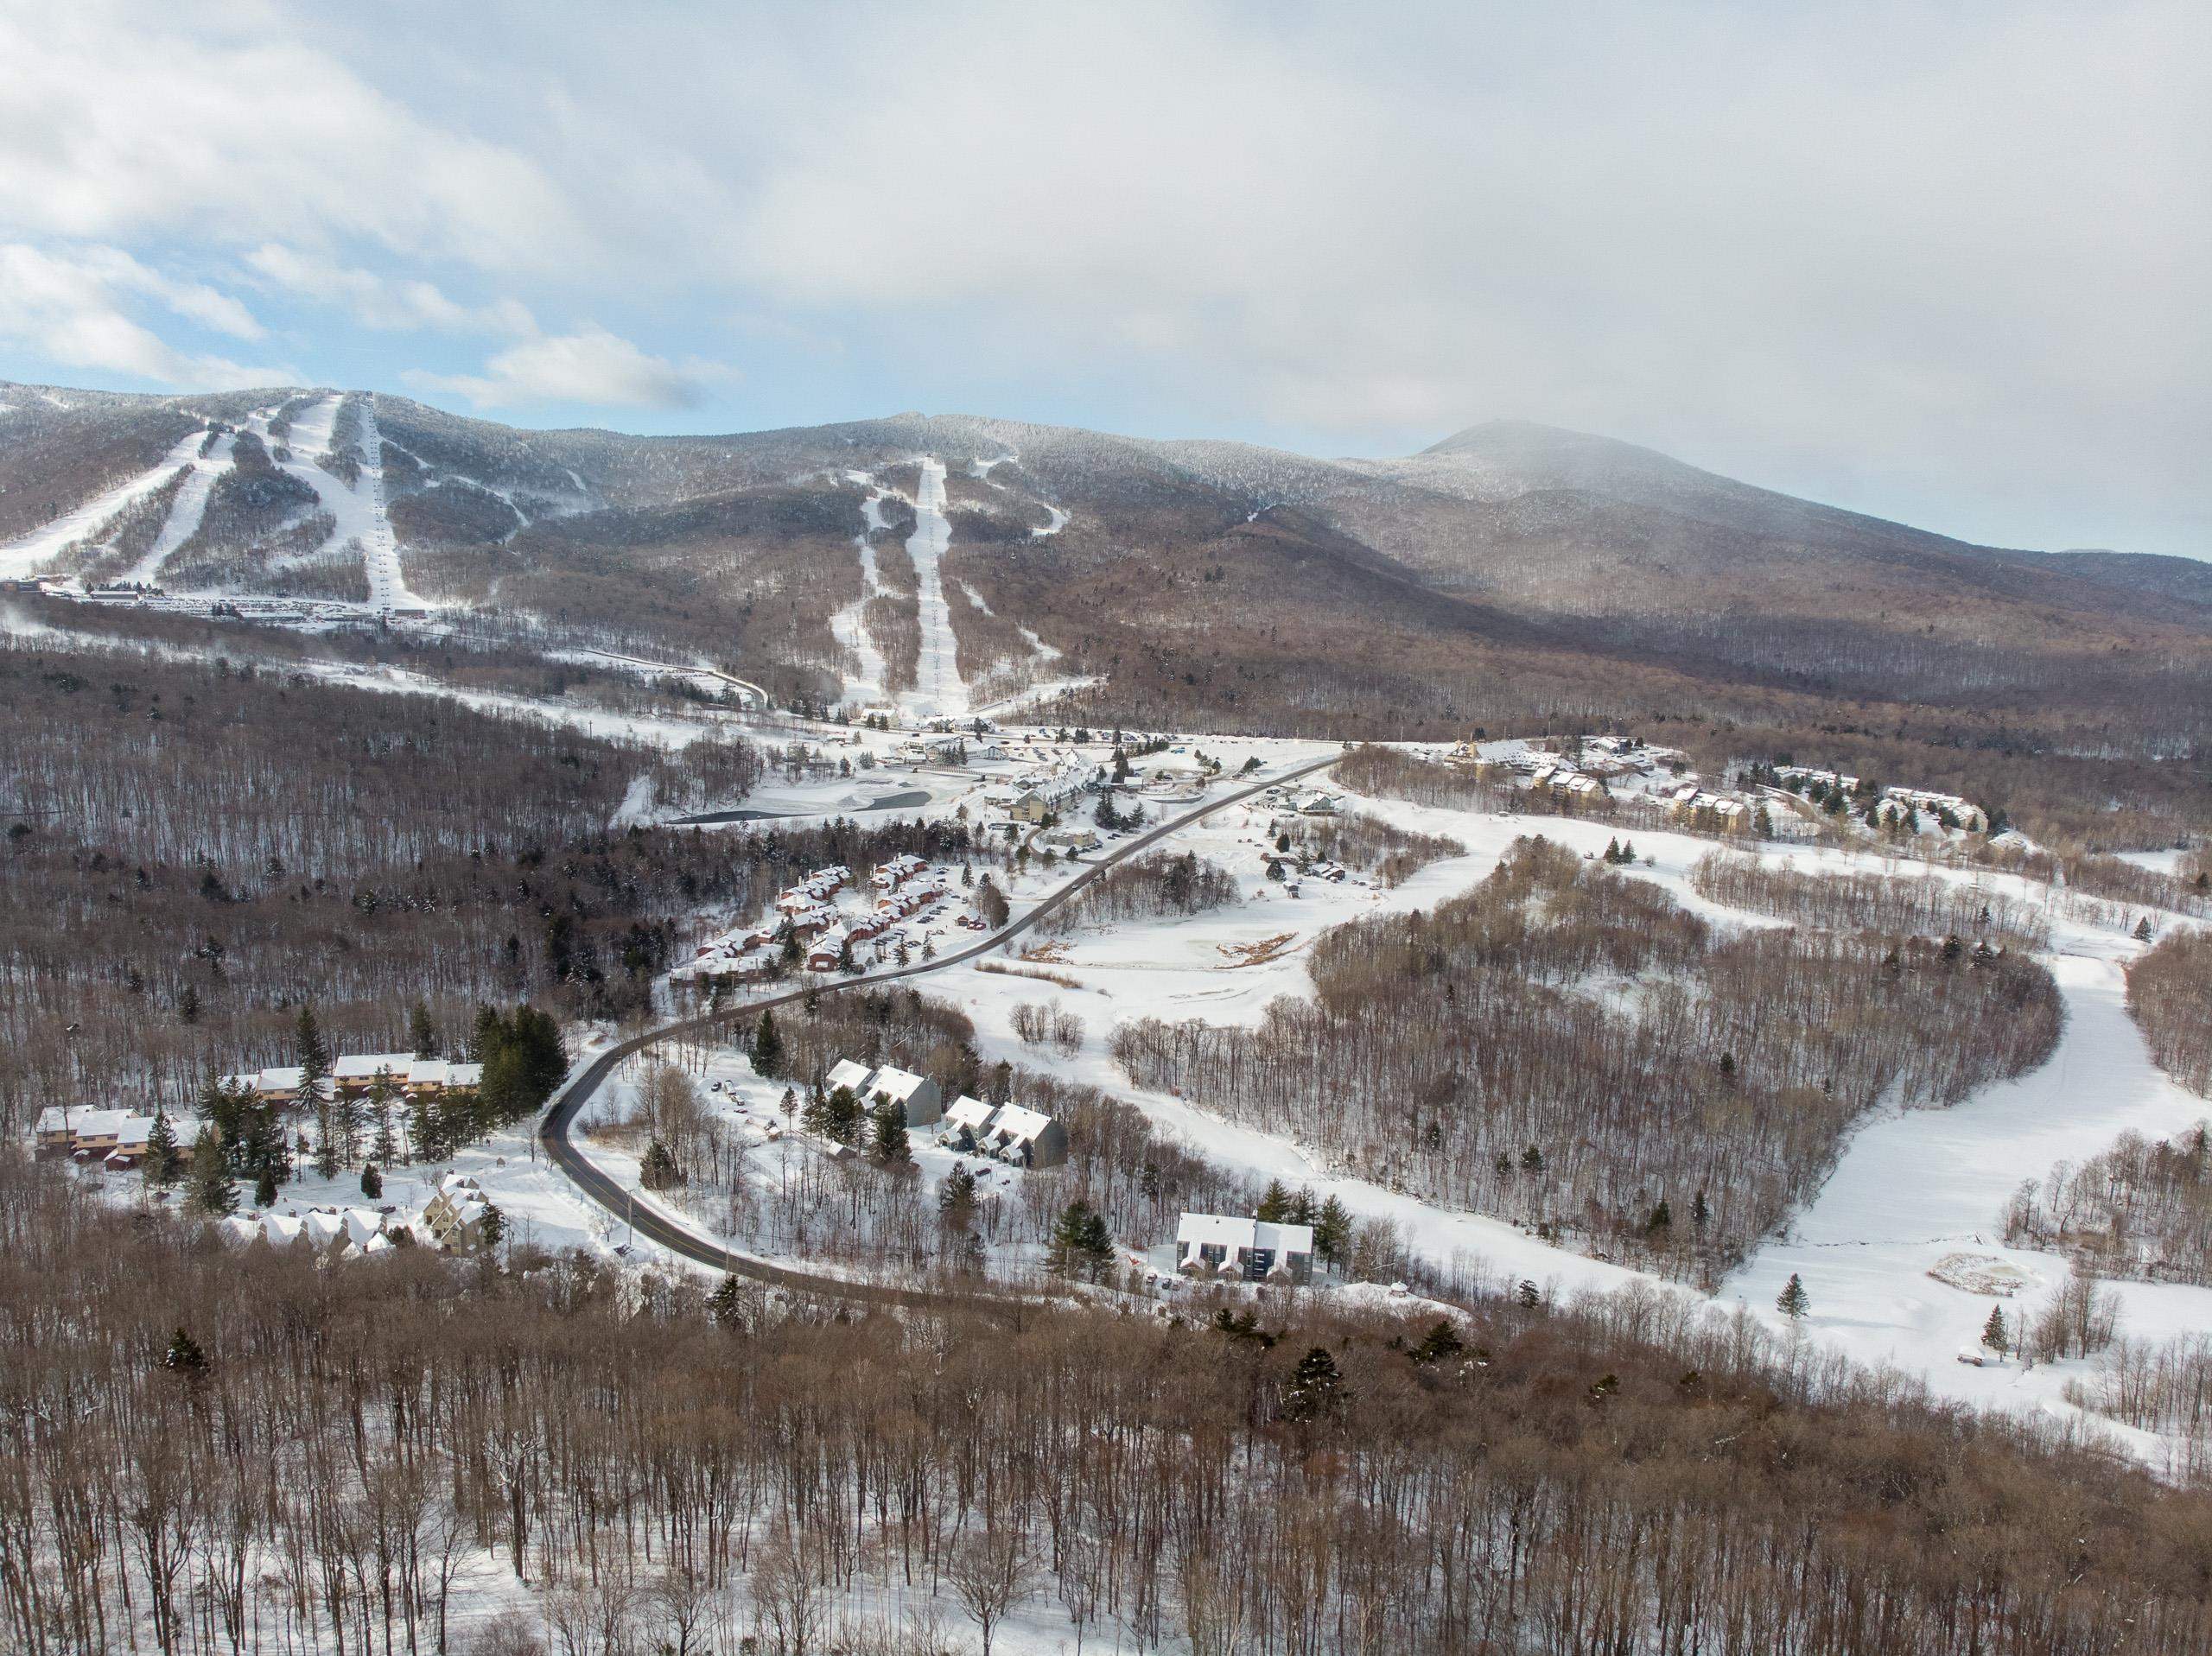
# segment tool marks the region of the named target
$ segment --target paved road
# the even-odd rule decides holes
[[[540,1124],[538,1138],[550,1160],[573,1181],[583,1195],[650,1240],[682,1257],[740,1277],[812,1296],[887,1305],[958,1305],[1017,1317],[1027,1296],[1001,1289],[988,1294],[899,1288],[793,1269],[734,1253],[669,1218],[601,1170],[576,1148],[569,1135],[576,1116],[626,1059],[649,1047],[680,1036],[710,1034],[771,1008],[798,1002],[809,991],[800,987],[661,1026],[609,1047],[569,1076]],[[1220,810],[1335,764],[1335,754],[1277,773],[1263,772],[1248,784],[1143,832],[1093,863],[1031,910],[995,934],[932,961],[813,985],[817,996],[841,993],[935,972],[978,958],[1033,928],[1116,864]]]

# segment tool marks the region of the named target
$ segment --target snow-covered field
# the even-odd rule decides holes
[[[2033,1074],[1986,1088],[1952,1109],[1903,1111],[1868,1120],[1847,1143],[1833,1177],[1785,1234],[1766,1242],[1712,1298],[1717,1310],[1743,1306],[1778,1332],[1789,1326],[1773,1303],[1791,1273],[1800,1274],[1812,1301],[1804,1337],[1856,1361],[1914,1373],[1938,1396],[2034,1412],[2078,1415],[2062,1393],[2094,1363],[1968,1366],[1957,1355],[1975,1344],[1993,1300],[1932,1279],[1928,1270],[1950,1253],[1983,1253],[2018,1268],[2038,1286],[2005,1304],[2009,1319],[2064,1282],[2065,1259],[2001,1246],[2000,1209],[2018,1183],[2106,1149],[2124,1129],[2155,1137],[2183,1133],[2212,1109],[2157,1069],[2124,1006],[2124,965],[2143,948],[2119,924],[2076,917],[2056,903],[2050,963],[2067,1007],[2067,1028],[2054,1057]],[[930,987],[974,1018],[984,1054],[1045,1069],[1130,1099],[1159,1126],[1221,1166],[1336,1196],[1358,1216],[1393,1221],[1417,1253],[1503,1283],[1529,1278],[1555,1292],[1606,1291],[1642,1278],[1674,1293],[1688,1290],[1559,1247],[1496,1219],[1445,1209],[1341,1173],[1284,1138],[1227,1121],[1195,1101],[1131,1088],[1106,1054],[1105,1036],[1116,1022],[1147,1016],[1252,1023],[1275,996],[1306,993],[1303,953],[1319,931],[1353,917],[1427,906],[1476,884],[1517,836],[1539,834],[1590,853],[1602,851],[1615,832],[1600,822],[1470,813],[1384,801],[1369,806],[1405,828],[1459,840],[1467,853],[1427,866],[1395,891],[1305,881],[1294,898],[1259,872],[1266,809],[1240,806],[1171,841],[1228,865],[1243,879],[1244,905],[1187,920],[1159,920],[1083,932],[1056,950],[1049,968],[1083,985],[1077,992],[960,965],[934,977]],[[1662,885],[1685,906],[1726,927],[1773,926],[1779,921],[1709,902],[1688,888],[1688,872],[1713,841],[1663,833],[1635,836],[1636,876]],[[2212,1288],[2117,1283],[2123,1335],[2156,1339],[2212,1326]],[[1084,1018],[1090,1037],[1072,1059],[1021,1044],[1012,1030],[1014,1005],[1054,999]],[[1882,858],[1790,847],[1765,853],[1803,867],[1882,869]],[[1942,876],[2014,895],[2049,898],[2018,878],[1949,870]],[[1230,951],[1290,935],[1265,964],[1240,966]],[[1890,864],[1900,877],[1919,877],[1923,864]]]

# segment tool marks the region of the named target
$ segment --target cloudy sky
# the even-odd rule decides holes
[[[2212,555],[2212,13],[2206,5],[1408,5],[601,6],[369,0],[343,8],[261,0],[0,0],[0,378],[138,390],[297,382],[389,390],[513,422],[695,431],[805,423],[912,409],[994,414],[1153,435],[1231,436],[1325,454],[1403,454],[1480,419],[1518,416],[1633,439],[1732,475],[1996,543]]]

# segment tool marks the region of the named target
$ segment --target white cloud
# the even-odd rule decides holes
[[[538,269],[550,260],[578,256],[586,245],[562,191],[530,158],[448,124],[424,118],[353,73],[274,8],[133,4],[124,0],[79,0],[66,8],[9,9],[0,21],[0,221],[34,236],[118,240],[181,232],[223,242],[296,235],[303,225],[416,254],[453,257],[495,269]]]
[[[176,281],[147,267],[118,249],[98,246],[59,253],[21,243],[0,244],[0,337],[64,366],[108,371],[172,384],[215,388],[276,383],[293,377],[287,369],[243,365],[226,358],[179,351],[132,317],[124,305],[125,295],[151,299],[179,315],[240,339],[258,339],[264,330],[238,301],[201,284]]]
[[[2212,12],[2193,0],[1852,8],[1402,4],[1381,13],[1181,0],[1055,9],[994,0],[924,10],[876,3],[723,17],[692,8],[562,9],[526,29],[509,8],[316,9],[294,0],[82,0],[41,12],[0,8],[0,238],[194,247],[199,269],[244,256],[263,282],[334,302],[370,327],[515,340],[459,394],[519,401],[552,380],[607,385],[659,408],[700,374],[593,341],[538,339],[527,315],[653,316],[654,337],[729,338],[732,317],[763,319],[740,350],[791,374],[791,401],[816,407],[827,378],[797,339],[835,341],[838,396],[1039,412],[1380,453],[1491,415],[1521,415],[1628,436],[1756,479],[2015,542],[2120,536],[2139,523],[2163,549],[2200,550],[2212,505],[2212,334],[2202,320],[2212,279]]]
[[[690,361],[681,366],[644,352],[629,340],[590,324],[571,334],[532,338],[491,357],[481,375],[446,376],[416,372],[404,377],[423,390],[457,394],[481,409],[553,403],[670,409],[695,406],[702,397],[702,381],[727,372],[717,365]]]
[[[385,331],[435,330],[529,336],[538,331],[530,310],[519,301],[507,297],[483,306],[467,306],[454,301],[427,280],[387,277],[365,269],[344,265],[329,257],[276,243],[266,243],[245,255],[245,263],[257,277],[274,286],[319,302],[346,308],[365,326]]]

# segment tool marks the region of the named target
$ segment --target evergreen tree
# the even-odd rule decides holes
[[[1351,1216],[1338,1197],[1332,1194],[1323,1202],[1314,1221],[1314,1245],[1316,1252],[1325,1263],[1332,1266],[1341,1264],[1351,1247],[1353,1226]]]
[[[912,1159],[903,1107],[887,1100],[873,1113],[873,1151],[877,1158],[887,1164],[903,1165]]]
[[[277,1182],[272,1168],[265,1164],[257,1170],[253,1199],[255,1207],[259,1209],[266,1209],[273,1206],[277,1199],[278,1190]]]
[[[203,1349],[182,1326],[179,1326],[174,1332],[162,1360],[162,1366],[168,1372],[186,1379],[198,1379],[205,1374],[210,1364]]]
[[[2153,935],[2152,923],[2147,913],[2139,919],[2133,934],[2136,940],[2145,942],[2152,942]]]
[[[181,1160],[173,1127],[162,1107],[157,1104],[153,1123],[149,1128],[143,1165],[143,1177],[146,1183],[157,1188],[166,1187],[175,1180],[180,1171]]]
[[[430,1161],[442,1159],[445,1152],[439,1133],[431,1101],[427,1094],[417,1094],[408,1101],[409,1117],[407,1136],[412,1158]]]
[[[964,1163],[957,1163],[939,1185],[938,1205],[944,1221],[954,1228],[964,1228],[971,1222],[976,1203],[976,1180]]]
[[[1439,1319],[1408,1354],[1414,1364],[1426,1366],[1455,1358],[1463,1354],[1465,1344],[1448,1319]]]
[[[741,1291],[737,1277],[734,1274],[727,1274],[706,1301],[709,1314],[717,1324],[727,1329],[735,1329],[740,1324],[741,1311]]]
[[[671,1153],[662,1141],[656,1138],[650,1142],[641,1163],[640,1183],[645,1190],[655,1190],[677,1187],[685,1183],[685,1177]]]
[[[1516,1304],[1524,1310],[1534,1310],[1541,1304],[1541,1292],[1534,1280],[1523,1278],[1517,1285],[1515,1295]]]
[[[180,1021],[188,1026],[194,1025],[199,1021],[201,1011],[200,999],[195,987],[188,983],[178,998],[177,1012]]]
[[[1647,1235],[1662,1239],[1671,1228],[1671,1213],[1668,1202],[1662,1197],[1656,1203],[1649,1216],[1645,1228]]]
[[[1279,1180],[1270,1181],[1254,1216],[1262,1222],[1283,1223],[1288,1221],[1291,1201],[1289,1193]]]
[[[1285,1388],[1281,1412],[1286,1418],[1295,1421],[1318,1421],[1336,1413],[1348,1399],[1338,1365],[1325,1348],[1315,1346],[1298,1361]]]
[[[332,1101],[328,1116],[336,1145],[335,1153],[340,1164],[350,1165],[359,1159],[361,1134],[365,1111],[362,1098],[341,1088]]]
[[[1798,1274],[1793,1272],[1776,1302],[1777,1307],[1795,1323],[1799,1323],[1809,1311],[1809,1297]]]
[[[360,1179],[360,1190],[364,1197],[372,1201],[380,1199],[383,1189],[382,1177],[377,1165],[372,1162],[364,1165]]]
[[[506,1226],[503,1213],[497,1206],[487,1202],[480,1223],[480,1237],[482,1244],[486,1248],[496,1247],[505,1239]]]
[[[764,1079],[775,1079],[783,1074],[784,1053],[782,1038],[771,1010],[764,1010],[754,1031],[752,1045],[752,1063],[756,1074]]]
[[[1710,1209],[1704,1190],[1700,1187],[1694,1196],[1692,1210],[1693,1225],[1701,1231],[1709,1220]]]
[[[302,1096],[308,1096],[318,1082],[330,1073],[332,1061],[328,1049],[311,1005],[302,1005],[296,1022],[296,1049],[299,1065],[303,1071]]]
[[[384,1076],[379,1076],[372,1088],[370,1094],[370,1120],[373,1133],[370,1155],[379,1166],[391,1165],[397,1158],[397,1140],[395,1107],[399,1101],[397,1091]]]
[[[1543,1166],[1543,1158],[1537,1146],[1531,1145],[1526,1148],[1520,1161],[1523,1170],[1531,1172],[1540,1172]]]
[[[236,1209],[236,1196],[226,1153],[213,1126],[203,1124],[194,1140],[190,1183],[190,1200],[193,1209],[211,1218],[231,1215]]]
[[[418,999],[412,1005],[410,1014],[410,1037],[413,1055],[419,1059],[429,1060],[436,1057],[438,1050],[438,1032],[426,1003]]]
[[[2002,1356],[2011,1350],[2010,1333],[2001,1306],[1993,1306],[1981,1334],[1981,1344]]]
[[[1112,1242],[1104,1218],[1080,1197],[1070,1202],[1056,1225],[1048,1247],[1048,1267],[1056,1275],[1097,1280],[1111,1263]]]

